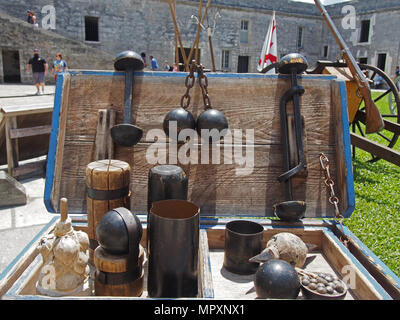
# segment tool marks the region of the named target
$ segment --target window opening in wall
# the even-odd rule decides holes
[[[369,42],[370,23],[370,20],[362,20],[361,23],[360,39],[359,42],[362,43]]]
[[[94,17],[86,16],[85,19],[85,40],[88,41],[99,41],[99,19],[98,17]]]
[[[360,57],[362,58],[358,58],[359,63],[362,64],[368,64],[368,58],[366,57]]]
[[[241,20],[240,37],[240,43],[248,43],[248,39],[249,21],[247,20]]]
[[[323,57],[326,58],[328,57],[329,50],[329,46],[324,46],[323,51]]]
[[[230,52],[229,50],[222,50],[222,55],[221,68],[223,69],[227,69],[229,68],[229,64]]]
[[[303,46],[303,41],[304,27],[298,27],[297,40],[297,48],[302,48]]]
[[[385,71],[386,63],[386,53],[380,53],[382,54],[378,54],[378,58],[377,67],[383,71]]]

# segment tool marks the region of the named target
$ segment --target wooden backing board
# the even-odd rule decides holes
[[[279,100],[290,84],[287,77],[255,74],[208,74],[209,82],[208,89],[213,107],[223,112],[228,120],[231,131],[235,129],[254,130],[254,141],[247,144],[248,149],[239,143],[234,144],[229,156],[218,164],[205,164],[200,160],[203,153],[208,158],[205,150],[198,145],[198,164],[180,164],[189,176],[189,199],[201,207],[201,215],[240,215],[273,216],[272,204],[284,201],[284,185],[277,182],[277,177],[283,173],[280,134]],[[112,108],[117,110],[116,124],[122,122],[124,77],[122,73],[104,72],[84,72],[70,76],[66,75],[56,93],[55,111],[60,115],[53,116],[53,128],[46,181],[45,202],[49,211],[57,211],[60,197],[68,197],[71,213],[86,213],[85,167],[94,159],[98,109]],[[306,156],[308,172],[307,179],[300,177],[293,179],[295,199],[307,201],[306,217],[333,216],[333,207],[329,202],[319,163],[319,153],[324,152],[331,161],[331,174],[336,183],[336,192],[339,197],[341,212],[346,216],[351,214],[354,204],[354,193],[348,133],[344,131],[347,127],[347,114],[346,89],[343,81],[337,81],[331,76],[304,76],[298,81],[307,91],[300,99],[302,115],[305,123]],[[139,144],[131,148],[115,146],[115,158],[129,163],[132,169],[131,180],[131,208],[136,213],[147,213],[147,186],[148,172],[155,164],[148,160],[154,150],[154,136],[147,135],[150,129],[157,129],[160,134],[165,114],[178,106],[185,89],[184,84],[186,73],[150,72],[139,72],[134,76],[132,122],[144,130],[143,138]],[[239,152],[234,154],[235,146],[245,158],[248,152],[254,149],[254,167],[245,175],[238,175],[239,163]],[[190,92],[192,99],[189,109],[196,118],[204,109],[198,84]],[[171,144],[160,145],[158,156],[166,153],[167,159],[173,159],[177,152],[184,152],[181,145],[171,151]],[[164,142],[163,137],[159,136],[158,142]],[[287,109],[291,112],[292,108],[290,102]],[[251,167],[250,159],[246,164]],[[230,144],[222,144],[228,148]]]

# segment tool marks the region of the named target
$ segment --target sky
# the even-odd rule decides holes
[[[322,4],[324,5],[328,5],[342,2],[346,2],[350,0],[321,0]],[[310,3],[314,3],[314,0],[293,0],[291,1],[303,2]]]

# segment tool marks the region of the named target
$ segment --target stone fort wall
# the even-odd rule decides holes
[[[48,12],[41,13],[43,6],[51,4],[56,10],[56,29],[49,31],[81,43],[96,50],[115,56],[118,52],[129,49],[155,56],[161,66],[164,59],[171,63],[175,60],[174,29],[167,0],[122,0],[118,1],[100,0],[75,0],[71,1],[51,0],[37,0],[27,8],[27,1],[17,0],[10,1],[0,0],[0,8],[9,15],[22,20],[26,20],[25,10],[32,9],[36,11],[39,23]],[[237,72],[239,56],[249,56],[248,72],[255,72],[261,49],[273,11],[276,11],[279,56],[292,52],[300,52],[306,56],[311,66],[319,59],[334,60],[339,56],[339,50],[334,40],[315,5],[283,0],[214,0],[208,13],[209,23],[213,27],[215,13],[222,15],[217,21],[215,30],[212,38],[216,69],[229,72]],[[386,71],[392,73],[399,60],[399,34],[396,28],[400,13],[400,4],[398,0],[375,1],[371,0],[354,0],[349,2],[326,7],[328,11],[334,19],[338,29],[356,57],[367,58],[369,64],[376,64],[378,53],[387,53]],[[190,16],[198,14],[198,1],[176,0],[177,8],[176,12],[180,34],[185,47],[191,48],[196,33],[197,21]],[[99,17],[99,42],[85,41],[85,16]],[[342,29],[341,22],[343,16],[342,9],[345,4],[354,6],[356,14],[356,29]],[[211,68],[211,57],[206,30],[202,30],[199,45],[201,50],[200,61],[207,68]],[[361,20],[371,19],[370,41],[362,44],[358,42]],[[240,38],[241,20],[248,20],[248,43],[241,43]],[[226,49],[229,53],[229,67],[222,68],[222,53]],[[298,47],[298,27],[303,27],[302,46]],[[324,56],[324,46],[328,47],[327,56]],[[42,41],[41,46],[46,47],[51,45]],[[110,65],[104,65],[101,69],[111,69]],[[0,47],[4,43],[0,34]],[[25,40],[21,37],[21,46]],[[208,1],[203,0],[204,7]]]

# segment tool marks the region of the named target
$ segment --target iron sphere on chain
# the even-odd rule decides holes
[[[210,108],[206,110],[198,117],[197,122],[197,132],[201,137],[202,129],[209,130],[210,136],[214,136],[214,134],[218,134],[218,138],[225,135],[228,128],[228,122],[224,114],[218,110]]]
[[[188,111],[185,109],[181,107],[179,107],[168,112],[164,119],[163,124],[163,129],[167,136],[171,139],[178,140],[179,133],[183,130],[186,129],[190,129],[195,130],[196,123],[194,118],[192,114]],[[173,137],[169,136],[170,130],[171,122],[176,122],[177,133],[177,137]]]

